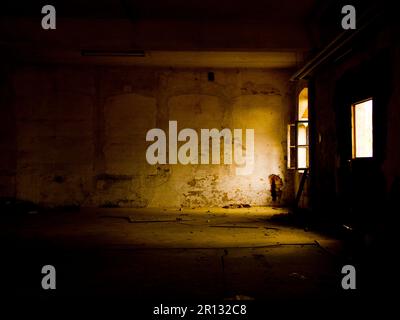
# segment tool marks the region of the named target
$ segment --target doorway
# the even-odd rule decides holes
[[[338,160],[336,188],[341,204],[344,207],[342,221],[366,225],[372,225],[373,216],[385,202],[385,182],[381,167],[385,157],[386,129],[386,112],[389,95],[390,71],[388,67],[389,56],[379,55],[374,58],[352,69],[343,75],[336,88],[335,95],[335,101],[336,127],[338,139]]]

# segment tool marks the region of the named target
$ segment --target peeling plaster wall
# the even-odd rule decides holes
[[[66,205],[82,203],[91,192],[91,180],[93,176],[93,151],[94,147],[93,130],[94,90],[92,78],[84,72],[76,70],[46,69],[35,68],[18,71],[14,77],[14,83],[16,115],[17,145],[16,196],[21,199],[51,205]]]
[[[229,204],[244,203],[253,205],[284,204],[293,197],[293,184],[286,170],[286,127],[289,117],[289,72],[264,70],[215,70],[215,81],[208,81],[207,70],[183,70],[117,67],[36,67],[17,68],[11,75],[11,85],[14,92],[16,123],[16,197],[51,206],[64,205],[142,207],[174,207],[221,206]],[[235,176],[236,165],[180,165],[149,165],[146,161],[146,149],[151,143],[145,141],[146,132],[153,128],[161,128],[167,132],[169,119],[178,121],[178,129],[191,128],[200,133],[200,129],[250,128],[255,130],[255,166],[252,174],[248,176]],[[276,201],[272,201],[270,178],[272,174],[279,176],[283,182]]]

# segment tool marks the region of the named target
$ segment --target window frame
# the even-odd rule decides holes
[[[287,160],[287,168],[289,169],[301,171],[307,170],[310,166],[309,161],[310,141],[309,124],[309,117],[305,120],[301,120],[301,115],[299,114],[300,98],[304,90],[307,89],[307,112],[309,113],[308,87],[304,86],[298,93],[296,99],[296,121],[288,124],[287,135],[287,153],[288,151]],[[306,123],[307,124],[306,139],[306,144],[299,144],[299,124]],[[304,148],[306,149],[306,167],[299,167],[299,150]],[[294,135],[293,132],[293,127],[294,129]]]
[[[298,170],[302,170],[309,169],[309,120],[298,120],[295,122],[296,128],[296,157],[296,169]],[[307,124],[306,139],[306,144],[299,144],[298,137],[299,139],[299,124],[300,124],[303,123]],[[298,162],[299,154],[299,149],[301,148],[305,148],[306,150],[306,166],[304,167],[299,167],[299,160]]]

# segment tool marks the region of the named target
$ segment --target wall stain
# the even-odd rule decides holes
[[[246,95],[255,95],[259,94],[264,95],[281,95],[280,90],[270,85],[266,84],[254,84],[254,83],[249,81],[249,82],[244,83],[242,87],[240,88],[241,92],[241,94]]]
[[[282,193],[283,182],[280,176],[278,175],[272,174],[269,176],[270,188],[271,196],[273,201],[275,202],[279,200],[280,200]]]

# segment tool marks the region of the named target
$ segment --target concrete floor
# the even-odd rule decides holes
[[[222,209],[210,208],[184,210],[168,209],[82,209],[76,212],[48,212],[28,215],[7,221],[0,226],[3,257],[9,262],[1,267],[8,276],[3,283],[3,293],[7,292],[8,297],[63,297],[67,296],[131,298],[135,299],[167,301],[194,301],[198,299],[244,299],[285,301],[289,300],[338,298],[343,291],[340,287],[341,275],[340,255],[341,241],[274,220],[273,215],[285,213],[285,209],[261,208]],[[53,291],[41,290],[41,267],[47,264],[55,265],[57,273],[57,289]]]

